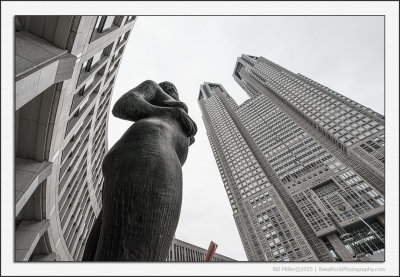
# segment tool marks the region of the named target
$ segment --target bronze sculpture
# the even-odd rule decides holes
[[[189,145],[193,143],[197,128],[195,123],[187,114],[188,110],[186,105],[179,101],[178,93],[173,83],[165,82],[158,84],[152,81],[145,81],[135,88],[124,94],[115,104],[112,111],[113,115],[119,118],[135,122],[109,151],[104,158],[102,168],[104,178],[103,193],[103,208],[92,229],[87,242],[82,261],[165,261],[178,223],[180,213],[182,197],[182,172],[181,168],[187,157]]]

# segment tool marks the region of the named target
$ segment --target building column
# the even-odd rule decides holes
[[[15,233],[15,261],[28,261],[32,254],[39,240],[45,232],[50,226],[50,221],[47,219],[39,221],[25,221],[21,222]]]
[[[350,252],[345,246],[336,233],[333,233],[326,236],[326,237],[334,248],[335,251],[340,257],[343,261],[355,261],[355,260]]]

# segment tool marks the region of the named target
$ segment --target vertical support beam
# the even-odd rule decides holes
[[[28,261],[32,254],[38,242],[41,237],[50,226],[50,221],[46,219],[39,221],[22,221],[15,233],[15,261]]]
[[[343,261],[355,261],[355,260],[350,252],[345,246],[336,233],[333,233],[326,236],[329,241],[334,248],[335,252],[340,256]]]

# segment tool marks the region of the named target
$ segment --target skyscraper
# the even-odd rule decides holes
[[[296,74],[262,57],[243,55],[237,61],[233,74],[234,78],[246,92],[250,98],[238,106],[221,84],[205,83],[200,87],[199,102],[210,143],[231,205],[235,221],[247,256],[250,261],[349,261],[384,260],[384,117],[379,114],[300,74]]]
[[[107,124],[109,115],[111,96],[122,56],[136,19],[136,16],[15,16],[15,94],[15,251],[15,261],[48,261],[59,260],[64,261],[81,260],[88,234],[102,206],[101,197],[103,178],[101,172],[101,162],[107,150]]]

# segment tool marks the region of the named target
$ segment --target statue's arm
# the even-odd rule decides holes
[[[126,93],[121,97],[117,101],[114,106],[112,112],[114,116],[126,120],[135,121],[152,116],[154,116],[157,111],[157,106],[153,104],[158,95],[162,96],[157,87],[155,82],[151,81],[145,81],[136,87]]]
[[[153,81],[148,80],[142,83],[133,89],[124,94],[115,104],[112,110],[112,114],[116,117],[127,120],[134,121],[153,116],[167,116],[175,118],[180,122],[186,133],[189,137],[194,135],[197,131],[196,125],[187,114],[187,108],[185,104],[172,98],[172,97],[165,93],[159,85]]]

